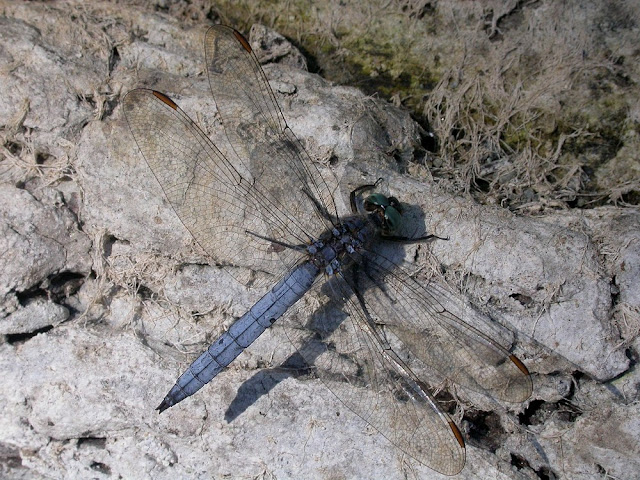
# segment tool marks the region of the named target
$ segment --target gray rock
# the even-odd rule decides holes
[[[6,152],[0,164],[0,331],[7,336],[0,346],[0,405],[0,476],[11,478],[257,478],[441,478],[437,474],[409,459],[342,405],[319,381],[301,377],[281,366],[293,352],[277,323],[204,390],[160,416],[153,410],[189,362],[259,298],[208,261],[176,217],[142,159],[124,121],[119,103],[126,90],[143,85],[167,92],[218,142],[224,142],[203,71],[202,28],[186,29],[168,17],[117,4],[118,14],[131,19],[131,31],[118,22],[103,24],[83,16],[70,17],[67,6],[14,3],[4,8],[0,26],[2,68],[0,72],[0,123]],[[406,112],[347,87],[338,87],[305,70],[301,54],[278,38],[278,51],[267,58],[293,58],[293,64],[266,64],[264,68],[287,119],[324,174],[341,180],[336,195],[344,210],[349,189],[384,176],[390,192],[405,202],[412,228],[449,238],[405,248],[417,276],[437,273],[479,310],[513,333],[517,353],[533,373],[534,394],[524,405],[502,405],[472,392],[452,389],[459,403],[455,415],[468,441],[467,465],[459,478],[535,478],[536,472],[559,478],[629,477],[639,470],[638,375],[628,361],[638,350],[640,214],[614,207],[556,212],[537,218],[521,217],[497,207],[481,206],[434,183],[424,167],[409,162],[423,133]],[[300,306],[302,315],[315,311],[316,300],[307,297]]]
[[[261,63],[275,63],[287,65],[296,68],[307,70],[307,65],[306,58],[284,37],[278,33],[260,24],[254,24],[250,31],[249,40],[256,55]]]
[[[28,334],[50,326],[57,326],[69,318],[69,310],[63,306],[41,299],[36,299],[27,305],[1,320],[0,321],[0,333],[4,335],[11,334]]]
[[[0,259],[0,296],[1,302],[0,312],[10,313],[18,308],[14,294],[32,289],[49,278],[63,272],[88,273],[91,263],[89,253],[90,243],[86,235],[79,230],[77,220],[65,205],[62,197],[59,193],[48,190],[38,193],[51,194],[51,198],[45,198],[41,202],[28,191],[5,184],[0,184],[0,214],[3,221],[0,225],[0,247],[5,253]]]

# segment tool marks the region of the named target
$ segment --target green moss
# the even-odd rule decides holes
[[[322,31],[317,27],[323,22],[318,19],[324,14],[331,15],[326,11],[330,6],[309,1],[292,1],[284,2],[273,0],[263,2],[239,1],[217,3],[215,9],[225,23],[230,23],[246,33],[253,23],[259,22],[275,29],[290,39],[310,57],[310,65],[327,79],[337,83],[357,86],[368,94],[376,93],[387,100],[396,95],[406,101],[405,105],[419,115],[422,99],[439,80],[439,75],[426,67],[423,60],[410,48],[415,41],[406,31],[409,19],[398,15],[380,18],[372,17],[367,25],[358,25],[356,21],[337,19],[330,30]],[[408,13],[419,16],[426,35],[428,31],[435,32],[434,8]]]
[[[613,179],[610,163],[630,155],[620,151],[638,152],[628,132],[638,126],[627,125],[633,85],[621,69],[582,70],[584,59],[571,57],[574,51],[559,42],[563,32],[549,38],[549,48],[524,31],[527,23],[503,25],[504,34],[491,40],[473,26],[484,20],[483,11],[470,4],[449,9],[431,5],[421,9],[414,3],[374,2],[363,4],[302,0],[253,2],[249,0],[222,1],[211,8],[221,16],[219,20],[247,32],[253,23],[259,22],[277,30],[291,40],[307,57],[311,70],[336,83],[350,85],[385,99],[397,98],[420,119],[426,103],[437,112],[433,117],[448,117],[449,121],[441,132],[438,145],[447,157],[441,164],[454,169],[443,174],[460,177],[466,191],[476,178],[479,163],[509,156],[526,159],[526,164],[512,164],[513,171],[523,179],[523,189],[548,192],[560,191],[559,198],[564,199],[566,190],[594,191],[615,190],[616,186],[606,186],[602,179]],[[495,199],[507,196],[517,205],[517,187],[501,185],[501,178],[489,178],[486,184],[496,191],[486,192]],[[432,92],[444,75],[451,75],[450,93]],[[592,48],[590,62],[599,56],[606,66],[606,52]],[[558,50],[569,54],[558,63],[554,55]],[[566,175],[575,175],[573,186],[566,188]],[[629,176],[636,170],[626,165],[621,167]],[[549,79],[549,89],[540,84],[540,78]],[[469,89],[465,94],[455,91],[462,86]],[[528,38],[530,43],[522,46],[520,38]],[[511,48],[502,42],[515,42]],[[571,86],[563,92],[563,85]]]

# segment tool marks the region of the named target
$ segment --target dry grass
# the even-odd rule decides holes
[[[640,163],[636,154],[640,146],[640,74],[633,18],[640,18],[640,8],[629,3],[514,1],[469,1],[380,0],[364,2],[288,0],[263,2],[194,0],[161,3],[160,11],[178,18],[184,26],[218,22],[230,24],[247,33],[253,23],[264,23],[289,37],[309,58],[310,69],[335,82],[351,85],[408,107],[422,124],[437,135],[437,148],[415,155],[431,169],[436,179],[446,179],[458,191],[470,193],[481,202],[499,204],[522,211],[537,212],[549,208],[588,208],[606,203],[637,206],[640,201]],[[61,177],[68,173],[66,158],[48,165],[35,148],[13,134],[21,125],[20,117],[3,130],[0,170],[13,180],[23,181],[32,175],[41,176],[47,169]],[[104,21],[104,4],[76,4],[77,15],[93,24],[97,23],[113,34],[95,37],[81,29],[77,34],[85,45],[95,44],[96,51],[110,52],[112,46],[128,41],[118,20]],[[96,96],[96,117],[101,118],[104,107],[101,95]],[[138,2],[141,9],[149,8],[146,2]]]
[[[403,104],[436,133],[439,148],[427,157],[435,177],[451,179],[455,189],[472,193],[480,202],[501,204],[514,209],[536,212],[549,208],[589,207],[607,203],[637,205],[640,199],[640,167],[634,153],[639,146],[640,125],[637,110],[638,87],[637,52],[633,47],[633,19],[640,15],[631,5],[537,2],[434,2],[399,0],[348,4],[332,1],[312,5],[303,1],[258,3],[245,1],[217,4],[213,12],[220,19],[246,29],[254,22],[262,22],[286,34],[311,57],[311,66],[331,80],[351,84]]]

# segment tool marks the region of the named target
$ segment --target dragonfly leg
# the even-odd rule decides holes
[[[388,241],[407,244],[417,243],[425,241],[434,239],[445,240],[445,241],[449,240],[449,237],[440,237],[434,234],[413,238],[412,237],[408,237],[392,235],[382,235],[381,238]]]
[[[362,274],[366,276],[369,284],[375,285],[382,294],[388,299],[390,303],[394,303],[396,300],[389,296],[385,287],[384,282],[381,283],[376,277],[375,275],[372,275],[369,261],[365,258],[363,258],[361,263],[358,268],[354,268],[354,285],[358,286],[358,272],[362,271]],[[364,298],[362,298],[361,290],[355,290],[358,298],[360,302],[364,302]],[[368,310],[365,304],[361,304],[361,308],[368,314]]]
[[[358,194],[375,189],[383,180],[382,176],[376,180],[375,184],[370,184],[362,185],[354,189],[350,194],[350,204],[352,213],[356,214],[361,213],[358,208],[356,202],[356,198]]]
[[[321,217],[335,225],[335,220],[330,214],[325,205],[322,204],[311,192],[306,186],[303,191],[314,205],[317,211]]]
[[[390,349],[391,348],[382,329],[378,325],[370,313],[362,293],[362,289],[365,286],[360,284],[359,279],[360,272],[367,277],[368,281],[377,286],[385,296],[388,296],[383,286],[369,273],[367,266],[367,262],[365,258],[363,258],[363,263],[359,265],[353,265],[351,280],[354,294],[364,314],[364,319],[367,324],[367,327],[370,334],[378,340],[378,343],[386,349]]]
[[[246,230],[245,233],[270,242],[274,245],[274,249],[276,249],[275,245],[283,248],[282,249],[286,248],[295,250],[303,252],[306,252],[306,245],[304,244],[294,245],[261,235],[257,233]]]

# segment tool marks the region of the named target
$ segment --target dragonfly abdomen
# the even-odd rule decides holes
[[[239,319],[206,350],[199,356],[179,378],[157,409],[160,413],[195,393],[227,366],[309,290],[320,271],[312,262],[304,262],[280,280],[277,285],[264,296],[246,313]]]

